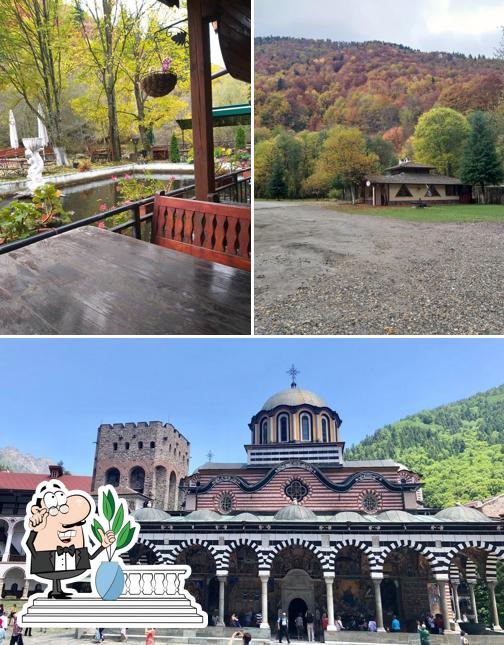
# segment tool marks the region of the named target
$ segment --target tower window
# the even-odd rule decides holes
[[[153,441],[150,442],[150,447],[151,449],[155,448],[155,442]]]
[[[312,421],[311,416],[307,413],[303,413],[301,416],[301,440],[304,441],[308,441],[308,442],[312,440]]]
[[[130,488],[143,494],[144,489],[145,477],[145,472],[142,467],[136,466],[138,467],[133,468],[130,474]]]
[[[261,422],[261,429],[260,444],[264,444],[268,443],[268,421],[269,420],[265,419]]]
[[[113,450],[116,451],[117,451],[118,447],[118,443],[116,442],[114,442],[113,445]]]
[[[143,449],[143,442],[141,441],[138,442],[138,447],[139,449]]]
[[[327,417],[323,416],[322,419],[322,442],[328,442],[329,440],[329,426]]]
[[[125,449],[128,450],[129,450],[130,446],[130,443],[129,442],[125,442]]]
[[[105,484],[108,484],[114,486],[118,486],[120,481],[120,473],[118,469],[116,468],[111,468],[106,471],[105,476]]]
[[[278,440],[281,442],[289,442],[289,418],[287,414],[281,414],[278,418]]]

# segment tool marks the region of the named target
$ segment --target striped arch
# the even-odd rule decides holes
[[[264,555],[264,569],[270,570],[275,556],[288,547],[297,546],[302,546],[311,552],[316,556],[324,571],[327,570],[327,560],[328,556],[320,551],[318,547],[311,543],[300,538],[289,538],[277,544],[271,548],[269,552]]]
[[[391,552],[403,548],[410,548],[417,551],[427,559],[430,565],[432,572],[435,577],[439,574],[446,572],[444,564],[439,562],[435,555],[424,545],[408,539],[399,539],[384,547],[381,551],[377,558],[378,569],[382,574],[384,564],[387,557]]]
[[[336,558],[343,547],[354,547],[366,554],[371,572],[379,570],[380,566],[377,560],[377,555],[373,551],[371,545],[360,540],[348,538],[346,539],[340,540],[333,544],[331,544],[331,551],[328,555],[328,564],[330,567],[331,571],[334,571]]]
[[[451,548],[445,556],[447,562],[451,565],[455,556],[459,554],[468,548],[472,547],[487,552],[487,559],[485,567],[485,576],[488,581],[496,581],[496,570],[498,559],[504,559],[504,547],[499,546],[485,541],[469,540],[466,542],[457,544],[457,546]],[[476,583],[477,577],[476,575],[477,567],[476,563],[470,558],[468,558],[466,569],[466,574],[467,582]]]
[[[188,548],[195,546],[199,546],[207,550],[213,557],[217,568],[219,568],[220,560],[220,555],[211,543],[206,540],[203,540],[199,538],[195,538],[190,540],[185,540],[179,544],[175,545],[165,557],[165,561],[170,564],[174,564],[178,555]]]
[[[242,546],[247,546],[251,548],[257,556],[259,569],[262,570],[266,568],[264,555],[257,542],[248,538],[242,538],[233,541],[226,546],[226,550],[220,554],[221,569],[229,570],[229,560],[232,553]]]
[[[139,538],[135,544],[141,544],[145,546],[155,554],[156,558],[157,564],[162,564],[164,561],[164,557],[162,553],[158,550],[158,546],[149,540],[143,538]],[[131,564],[129,550],[120,556],[126,564]]]

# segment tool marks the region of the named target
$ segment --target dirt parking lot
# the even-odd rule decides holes
[[[255,202],[255,332],[262,334],[504,334],[504,222],[485,222],[457,224],[412,222],[383,217],[344,214],[313,203],[289,202]]]

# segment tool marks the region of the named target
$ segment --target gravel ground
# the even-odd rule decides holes
[[[373,216],[348,215],[313,204],[278,202],[255,202],[255,334],[449,334],[504,334],[504,222],[480,222],[472,224],[420,223]]]

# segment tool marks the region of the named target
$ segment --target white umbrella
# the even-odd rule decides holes
[[[14,115],[12,109],[9,112],[9,127],[10,143],[10,147],[15,149],[19,147],[19,143]]]
[[[43,114],[42,107],[39,103],[37,108],[38,114],[37,122],[38,124],[38,138],[42,139],[44,147],[49,143],[47,130],[42,120],[41,115]]]

